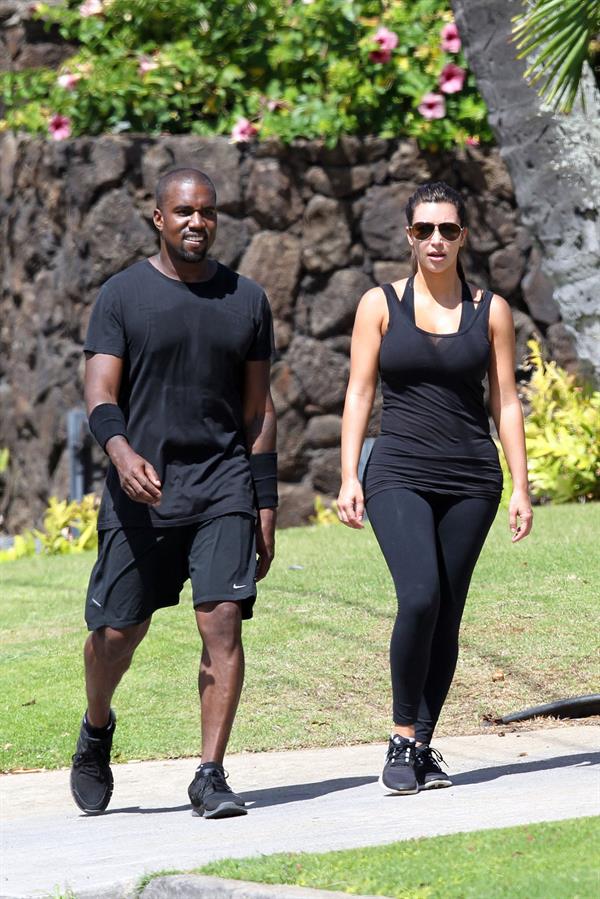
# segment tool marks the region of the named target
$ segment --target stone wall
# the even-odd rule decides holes
[[[312,512],[315,492],[332,498],[338,490],[340,419],[347,376],[351,327],[358,298],[372,285],[406,276],[409,270],[409,250],[404,234],[403,208],[408,197],[423,180],[444,178],[466,196],[470,226],[465,268],[473,280],[504,295],[513,306],[520,363],[531,335],[542,338],[550,355],[570,369],[577,365],[573,347],[519,217],[509,177],[497,151],[470,148],[452,153],[422,154],[413,142],[345,138],[335,150],[305,141],[286,148],[274,141],[250,147],[233,146],[226,139],[110,136],[57,143],[5,134],[0,139],[0,344],[0,447],[9,446],[12,462],[0,508],[6,529],[14,531],[38,521],[50,494],[67,495],[66,410],[82,404],[82,344],[91,307],[100,285],[114,272],[157,249],[157,239],[151,222],[154,186],[158,176],[172,166],[193,165],[208,171],[217,185],[220,214],[216,257],[265,285],[274,310],[278,356],[273,368],[273,391],[279,418],[281,524],[300,523]],[[371,423],[371,434],[377,430],[378,402]]]
[[[62,39],[57,27],[45,28],[43,22],[32,17],[32,9],[34,5],[30,0],[0,0],[0,71],[21,71],[28,68],[36,68],[42,66],[57,67],[63,60],[74,52],[74,47]],[[51,0],[50,6],[57,1]]]

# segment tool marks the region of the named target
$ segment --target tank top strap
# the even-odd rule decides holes
[[[469,289],[467,284],[463,281],[462,294],[462,307],[461,330],[469,326],[476,318],[487,334],[489,318],[489,313],[493,291],[486,290],[482,293],[480,301],[476,304],[474,303]]]
[[[389,320],[388,329],[392,324],[398,315],[399,299],[394,289],[390,283],[381,284],[381,288],[385,294],[389,315]]]
[[[489,329],[489,319],[492,299],[494,294],[492,290],[485,290],[480,301],[478,312],[481,326],[487,337]]]
[[[474,318],[478,315],[481,302],[476,306],[473,300],[470,289],[466,281],[461,280],[461,288],[462,292],[461,297],[461,309],[460,330],[462,330],[470,325]]]
[[[412,284],[412,277],[407,280],[402,297],[399,297],[393,286],[389,283],[380,285],[386,297],[389,311],[389,325],[399,316],[407,316],[414,324],[414,294]]]
[[[414,324],[416,324],[414,304],[414,276],[411,276],[407,279],[401,300],[399,304],[404,315]]]

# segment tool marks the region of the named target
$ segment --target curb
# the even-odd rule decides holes
[[[288,885],[268,884],[225,879],[203,875],[174,875],[154,878],[141,892],[140,899],[343,899],[348,899],[348,893],[335,892]],[[378,897],[353,894],[353,899],[385,899],[385,897]]]

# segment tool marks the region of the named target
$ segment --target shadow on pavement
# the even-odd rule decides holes
[[[187,802],[186,804],[168,807],[148,807],[132,806],[119,808],[117,807],[112,807],[108,809],[99,816],[91,816],[83,814],[79,817],[93,819],[97,817],[104,817],[116,814],[135,814],[139,815],[154,814],[173,812],[191,811],[191,805]]]
[[[260,808],[285,804],[300,801],[305,801],[331,793],[363,786],[378,781],[376,776],[338,778],[319,782],[303,784],[294,784],[246,792],[241,792],[243,799],[254,808]],[[113,814],[154,814],[172,812],[191,811],[191,806],[187,804],[168,807],[148,807],[133,806],[120,808],[112,807],[103,813],[102,817]],[[82,815],[82,817],[96,817]]]
[[[574,767],[583,765],[588,766],[600,764],[600,752],[588,752],[576,755],[560,756],[548,759],[528,762],[522,762],[494,767],[482,768],[457,774],[451,774],[452,780],[455,786],[459,786],[487,782],[505,776],[522,774],[558,768]]]
[[[300,784],[292,784],[241,793],[247,805],[255,809],[311,800],[328,794],[376,783],[379,778],[375,775],[338,778],[323,781]],[[548,759],[483,768],[451,775],[453,783],[456,787],[488,782],[505,776],[510,776],[560,768],[583,766],[587,767],[600,764],[600,752],[588,752],[575,755],[559,756]],[[135,814],[142,815],[174,812],[191,811],[190,805],[186,804],[169,807],[147,807],[133,806],[121,808],[113,807],[104,812],[103,816],[114,814]]]
[[[276,787],[268,789],[241,793],[246,803],[253,803],[253,808],[260,808],[313,799],[331,793],[363,786],[378,781],[378,776],[362,776],[331,779],[325,781]]]

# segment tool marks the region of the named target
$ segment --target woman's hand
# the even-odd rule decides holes
[[[357,477],[343,481],[337,501],[338,516],[341,522],[350,527],[356,529],[362,529],[364,526],[362,522],[364,515],[364,500],[362,488]]]
[[[533,513],[529,496],[526,490],[515,490],[512,494],[509,505],[509,525],[512,536],[512,542],[515,543],[526,537],[531,531],[533,520]]]

